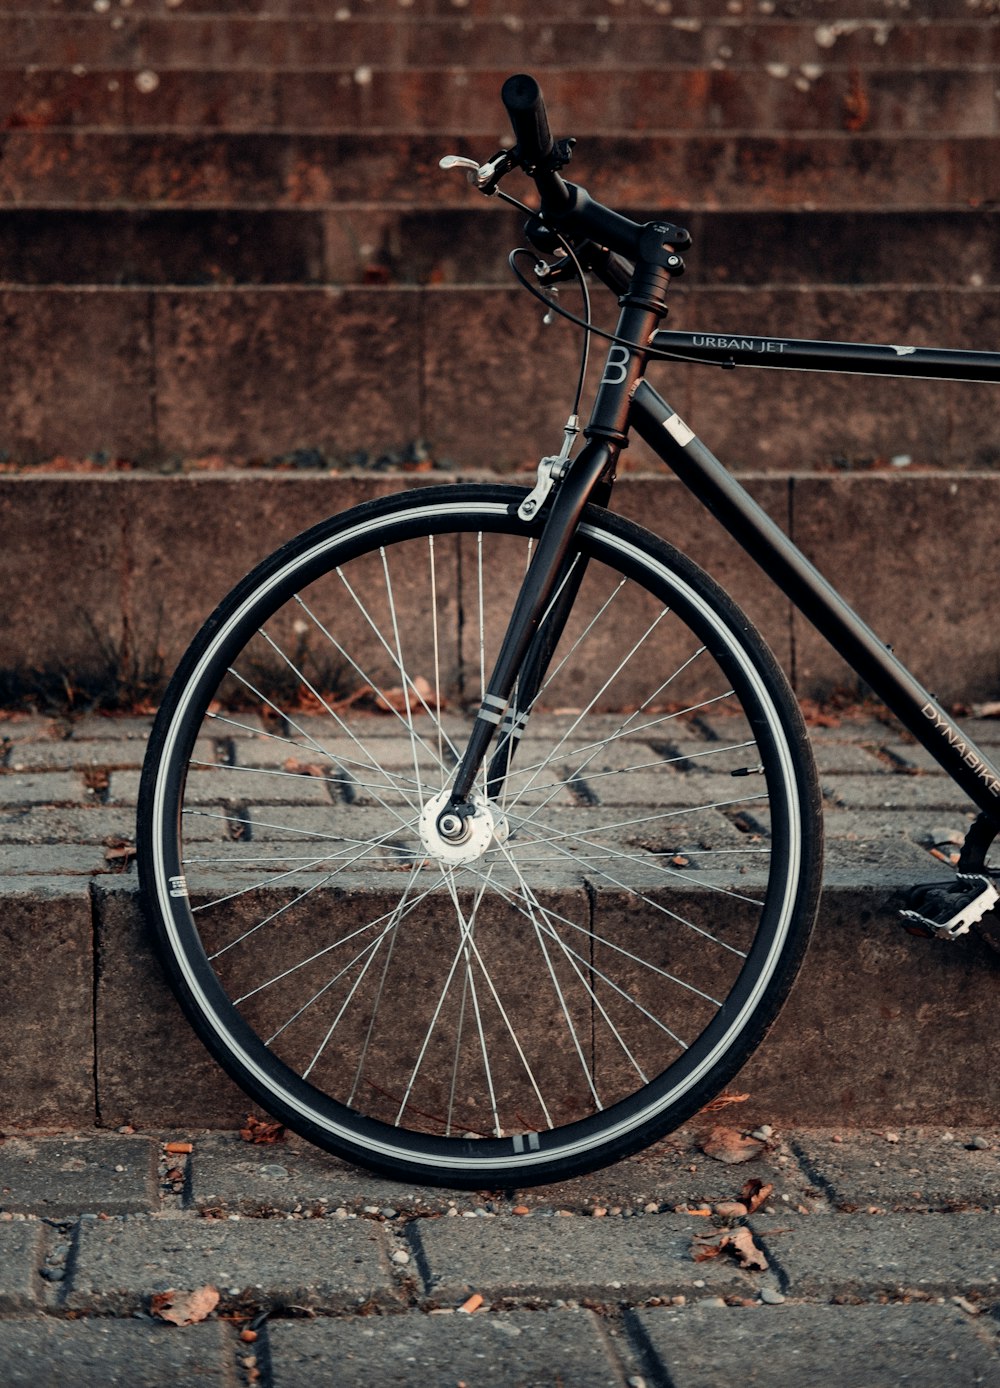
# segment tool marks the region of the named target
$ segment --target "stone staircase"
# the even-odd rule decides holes
[[[673,327],[995,348],[1000,224],[1000,22],[990,0],[344,0],[3,0],[0,4],[0,456],[8,469],[89,470],[91,482],[139,468],[174,474],[248,466],[342,473],[403,466],[519,472],[557,444],[574,382],[578,337],[567,325],[542,326],[540,308],[515,287],[505,264],[521,218],[436,167],[446,151],[486,157],[510,137],[498,94],[504,76],[521,69],[540,77],[554,130],[579,139],[571,174],[600,198],[640,216],[668,213],[695,235],[686,278],[673,291]],[[809,475],[821,487],[904,480],[995,469],[1000,451],[988,387],[816,377],[674,368],[656,373],[657,384],[721,457],[741,471]],[[25,475],[0,479],[0,522],[54,511],[50,498],[26,503]],[[68,501],[84,546],[98,522]],[[986,581],[964,604],[987,607],[993,584]],[[809,533],[809,503],[803,492],[794,511]],[[650,461],[637,446],[626,457],[633,472]],[[123,547],[117,532],[100,541],[114,554]],[[253,543],[264,554],[284,530]],[[3,578],[22,588],[24,568]]]

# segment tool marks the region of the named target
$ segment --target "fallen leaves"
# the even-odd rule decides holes
[[[752,1232],[747,1226],[715,1235],[699,1235],[694,1239],[691,1250],[694,1261],[702,1262],[714,1259],[726,1252],[737,1259],[741,1268],[756,1271],[767,1271],[769,1266],[765,1256],[754,1241]]]
[[[753,1137],[745,1136],[733,1128],[715,1127],[710,1132],[701,1145],[701,1150],[712,1159],[728,1164],[740,1164],[759,1156],[766,1146],[765,1142]]]
[[[155,1294],[150,1298],[150,1310],[153,1315],[166,1322],[179,1326],[195,1324],[205,1320],[215,1309],[219,1302],[219,1291],[213,1286],[207,1285],[192,1291],[171,1290]]]
[[[112,871],[123,872],[128,869],[137,852],[136,846],[128,840],[118,836],[110,836],[104,839],[105,850],[104,860]]]
[[[750,1097],[749,1093],[723,1093],[712,1100],[699,1111],[703,1114],[709,1114],[718,1112],[728,1107],[746,1102]]]
[[[773,1194],[774,1187],[772,1183],[766,1183],[756,1178],[745,1183],[736,1199],[717,1203],[714,1208],[714,1213],[722,1218],[733,1219],[744,1218],[756,1212]]]
[[[300,687],[294,707],[297,712],[318,715],[329,713],[338,714],[354,707],[376,713],[416,714],[426,712],[442,712],[446,707],[446,700],[435,693],[430,683],[425,677],[419,675],[407,681],[406,685],[380,689],[366,682],[348,694],[323,693],[319,694],[306,686]]]
[[[257,1118],[253,1115],[247,1115],[244,1125],[240,1130],[240,1137],[244,1142],[257,1145],[264,1145],[278,1143],[284,1139],[287,1130],[282,1124]]]
[[[770,1198],[774,1190],[773,1183],[767,1183],[755,1178],[746,1182],[740,1193],[740,1201],[746,1205],[748,1214],[753,1214]]]
[[[295,775],[311,776],[320,779],[326,779],[330,768],[318,763],[307,763],[294,758],[287,758],[283,765],[283,769],[289,773]]]

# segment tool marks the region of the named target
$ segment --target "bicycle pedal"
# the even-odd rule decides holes
[[[913,909],[903,909],[900,913],[905,928],[909,933],[926,938],[954,939],[964,934],[994,908],[1000,899],[1000,893],[988,877],[977,874],[957,874],[953,880],[921,884],[912,888],[908,895]]]

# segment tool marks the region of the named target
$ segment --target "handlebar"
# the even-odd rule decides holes
[[[551,134],[543,96],[538,82],[528,74],[517,74],[506,79],[501,92],[501,98],[507,110],[517,143],[512,158],[535,183],[541,199],[540,217],[543,222],[574,240],[591,240],[609,251],[629,260],[637,259],[642,226],[592,199],[585,189],[563,179],[558,171],[569,157],[568,150],[557,147]]]
[[[573,141],[554,141],[539,83],[528,74],[515,74],[505,81],[500,95],[509,117],[516,141],[514,149],[501,151],[489,164],[478,166],[472,161],[453,156],[441,162],[446,167],[464,166],[472,170],[483,193],[494,194],[501,178],[517,165],[534,181],[541,200],[540,212],[528,224],[529,237],[540,249],[551,250],[556,242],[551,235],[553,231],[575,243],[586,265],[619,294],[628,289],[632,263],[649,254],[675,274],[683,272],[683,263],[675,253],[670,261],[659,261],[659,255],[691,243],[687,232],[668,223],[642,225],[591,198],[584,188],[563,179],[558,171],[569,161]],[[652,248],[644,238],[652,234]]]
[[[551,157],[554,144],[540,87],[537,81],[528,74],[517,74],[506,79],[501,92],[501,99],[507,110],[516,139],[518,160],[528,174]]]

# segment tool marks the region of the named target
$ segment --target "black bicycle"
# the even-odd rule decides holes
[[[231,1076],[269,1113],[323,1148],[392,1175],[458,1186],[493,1187],[565,1178],[634,1152],[685,1120],[714,1096],[761,1042],[797,974],[814,919],[821,875],[821,813],[814,765],[799,708],[777,663],[733,600],[670,544],[609,511],[617,460],[633,429],[719,519],[979,807],[953,882],[923,890],[909,915],[913,929],[952,937],[965,931],[999,900],[985,864],[1000,818],[1000,773],[839,597],[644,378],[658,360],[987,381],[1000,381],[1000,354],[673,332],[657,329],[689,235],[666,220],[637,225],[562,177],[572,142],[553,142],[537,82],[521,74],[502,87],[517,143],[485,164],[449,157],[489,196],[515,167],[533,178],[541,201],[526,223],[533,265],[518,278],[549,304],[561,280],[582,286],[584,344],[594,336],[586,290],[588,272],[619,294],[620,310],[588,424],[579,428],[581,380],[560,453],[542,459],[532,491],[499,485],[419,486],[328,519],[282,547],[240,583],[205,624],[174,676],[152,733],[139,800],[139,859],[145,907],[173,986],[196,1030]]]

